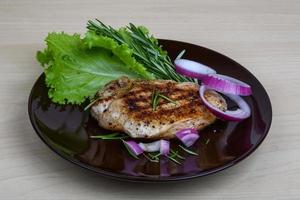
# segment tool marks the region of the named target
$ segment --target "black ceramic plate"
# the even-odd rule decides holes
[[[248,102],[252,112],[251,117],[241,122],[225,122],[219,120],[199,133],[200,137],[194,147],[200,156],[191,156],[181,152],[186,158],[181,165],[176,164],[164,158],[161,159],[160,163],[155,163],[148,161],[144,158],[137,160],[130,156],[120,141],[111,141],[95,140],[89,139],[89,135],[102,134],[111,133],[98,127],[97,122],[90,117],[88,112],[82,111],[85,105],[79,106],[70,105],[62,106],[57,105],[51,102],[48,97],[43,75],[39,77],[32,89],[29,99],[28,105],[30,120],[35,130],[42,140],[56,153],[67,160],[79,166],[105,176],[122,179],[137,181],[159,182],[180,180],[203,176],[217,172],[229,167],[239,162],[245,158],[250,154],[259,146],[266,136],[271,124],[272,113],[270,100],[265,90],[258,80],[248,71],[238,63],[227,57],[221,54],[206,48],[182,42],[167,40],[159,40],[172,59],[182,50],[186,50],[185,58],[198,61],[214,68],[218,73],[228,75],[241,80],[251,85],[253,90],[253,96],[243,98]],[[176,144],[176,140],[171,143]]]

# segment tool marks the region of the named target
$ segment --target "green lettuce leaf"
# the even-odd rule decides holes
[[[92,98],[100,88],[112,80],[118,79],[122,76],[126,76],[131,78],[152,79],[154,78],[152,74],[146,71],[144,67],[133,58],[131,49],[126,45],[120,45],[112,39],[104,36],[99,36],[88,32],[85,38],[81,39],[79,34],[70,35],[65,33],[50,33],[45,40],[47,45],[47,48],[37,53],[37,58],[43,67],[46,78],[46,83],[49,88],[48,96],[53,100],[51,101],[61,104],[69,103],[76,104],[80,104],[87,98]]]

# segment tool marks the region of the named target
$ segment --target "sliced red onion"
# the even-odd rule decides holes
[[[134,141],[124,141],[125,145],[127,145],[127,146],[135,155],[139,155],[143,153],[143,149]]]
[[[199,137],[198,132],[196,129],[190,128],[185,128],[187,129],[182,129],[176,133],[176,135],[185,145],[185,146],[189,147],[192,146]]]
[[[222,93],[237,95],[244,96],[248,96],[252,94],[251,86],[241,81],[231,77],[223,75],[217,74],[210,74],[204,77],[203,76],[202,82],[208,87]]]
[[[160,154],[163,155],[168,155],[170,151],[170,142],[166,140],[160,140]]]
[[[155,152],[160,150],[160,141],[153,141],[155,142],[147,143],[139,143],[140,148],[142,149],[146,152]]]
[[[209,67],[205,65],[191,60],[183,59],[176,59],[174,62],[176,68],[176,72],[189,77],[193,78],[197,78],[201,79],[207,75],[210,74],[215,74],[216,72],[216,71]]]
[[[201,99],[207,108],[215,115],[219,118],[226,120],[235,121],[240,121],[247,118],[251,115],[251,111],[248,105],[240,96],[229,94],[223,94],[227,96],[239,106],[239,109],[231,111],[232,110],[223,111],[219,109],[211,104],[205,99],[204,94],[207,89],[208,88],[204,85],[201,85],[199,90],[200,96]]]

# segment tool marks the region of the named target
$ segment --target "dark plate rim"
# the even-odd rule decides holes
[[[247,73],[251,74],[255,80],[263,90],[267,97],[266,101],[270,107],[270,122],[266,128],[260,140],[253,147],[243,154],[237,158],[219,167],[191,175],[183,175],[171,177],[156,177],[158,176],[153,177],[141,176],[141,177],[122,174],[117,173],[108,171],[98,168],[96,168],[76,160],[71,157],[65,155],[61,152],[56,149],[49,144],[46,139],[41,133],[34,121],[33,116],[31,112],[32,108],[30,102],[32,102],[33,88],[31,90],[28,100],[28,113],[30,120],[31,124],[33,127],[36,133],[43,142],[53,151],[58,155],[64,159],[82,168],[95,173],[109,178],[126,181],[137,182],[145,182],[149,183],[158,182],[174,182],[192,179],[205,176],[219,172],[224,170],[237,164],[246,158],[254,152],[261,144],[267,136],[271,126],[273,113],[272,110],[272,106],[269,95],[266,90],[257,78],[247,69],[232,59],[225,55],[208,48],[202,46],[180,41],[173,40],[167,39],[159,39],[159,41],[173,42],[180,43],[184,45],[199,47],[220,55],[233,62],[237,64]],[[43,72],[36,80],[34,83],[35,84],[40,77],[43,76]]]

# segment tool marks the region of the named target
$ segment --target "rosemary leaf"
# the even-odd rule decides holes
[[[88,104],[84,109],[85,112],[87,110],[97,101],[102,97],[99,97],[95,99]]]
[[[181,145],[179,145],[180,148],[186,152],[192,155],[196,155],[195,156],[199,155],[199,154],[189,149],[184,147]]]
[[[172,103],[177,104],[179,104],[177,102],[167,97],[166,96],[159,93],[158,95],[164,99]]]
[[[182,165],[182,163],[174,158],[170,156],[167,156],[170,160],[180,165]]]
[[[180,59],[181,59],[181,58],[184,54],[186,50],[182,50],[178,55],[175,60]]]
[[[207,145],[210,141],[210,139],[207,139],[205,143]]]
[[[155,90],[153,90],[151,97],[151,105],[153,106],[155,94]]]
[[[108,137],[94,136],[89,137],[95,139],[110,140],[114,140],[125,139],[129,137],[127,136],[114,137],[110,138]]]
[[[159,102],[159,99],[158,92],[154,92],[154,95],[152,105],[152,110],[155,111],[156,111],[157,106]]]
[[[115,140],[128,138],[130,136],[124,135],[122,135],[118,133],[111,133],[113,134],[101,135],[94,135],[89,137],[95,139],[111,140]]]
[[[112,133],[110,134],[102,135],[98,135],[94,136],[96,135],[90,136],[92,138],[96,138],[109,137],[113,137],[119,135],[119,133]]]

